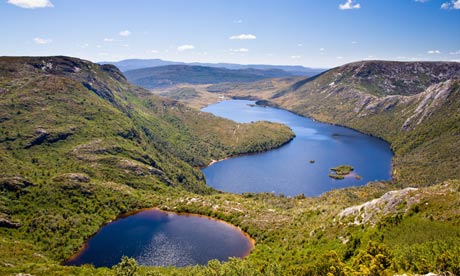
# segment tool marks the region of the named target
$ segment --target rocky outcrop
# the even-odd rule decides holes
[[[67,174],[63,174],[55,178],[55,180],[60,181],[70,181],[75,182],[86,183],[90,182],[90,179],[88,175],[81,173],[65,173]]]
[[[352,85],[357,88],[364,88],[376,96],[395,95],[414,95],[422,92],[432,85],[438,83],[452,79],[460,79],[460,63],[452,62],[406,62],[384,61],[361,61],[352,63],[330,70],[329,75],[328,84],[334,84],[339,85],[345,83]]]
[[[0,217],[0,227],[9,228],[18,228],[22,226],[22,224],[21,223],[13,222],[7,219],[3,218]]]
[[[364,203],[360,205],[347,208],[341,211],[338,215],[339,221],[343,223],[347,222],[350,224],[359,225],[368,223],[373,224],[381,217],[391,214],[396,214],[399,212],[405,213],[413,204],[418,203],[418,198],[410,196],[412,192],[419,190],[415,188],[406,188],[406,189],[395,191],[391,191],[386,193],[381,197]]]
[[[437,110],[441,108],[453,91],[455,91],[454,81],[450,80],[442,83],[432,85],[424,92],[418,95],[418,104],[415,110],[411,116],[405,121],[402,127],[402,130],[407,130],[416,126],[420,124],[427,118]]]
[[[7,228],[18,228],[22,226],[22,224],[21,223],[12,221],[11,219],[8,215],[1,212],[0,213],[0,227]]]
[[[442,107],[452,93],[457,92],[456,88],[458,84],[458,80],[449,80],[444,82],[433,84],[424,91],[418,94],[409,96],[394,95],[379,97],[359,92],[361,99],[354,110],[358,117],[365,117],[369,115],[381,113],[391,110],[397,107],[403,108],[406,119],[400,129],[405,131],[412,129],[421,123]]]
[[[30,186],[31,186],[35,185],[33,183],[20,176],[2,176],[4,177],[0,177],[0,189],[5,189],[13,192],[20,191]]]
[[[151,166],[146,165],[136,161],[124,159],[119,161],[118,166],[119,168],[123,169],[127,172],[131,172],[139,176],[148,175],[152,174],[153,175],[164,175],[164,172],[158,169]]]
[[[53,132],[40,128],[38,128],[35,132],[35,136],[31,139],[32,140],[23,147],[26,149],[28,149],[34,146],[43,144],[44,143],[54,143],[66,139],[74,133],[75,129],[73,128],[67,131],[59,131]]]

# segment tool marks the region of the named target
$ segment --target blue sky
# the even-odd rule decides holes
[[[401,60],[437,60],[460,61],[460,0],[149,0],[0,0],[0,55],[16,56],[31,55],[68,55],[95,61],[113,61],[130,58],[159,58],[169,60],[191,62],[227,62],[247,64],[296,64],[313,67],[331,67],[354,61],[368,59]]]

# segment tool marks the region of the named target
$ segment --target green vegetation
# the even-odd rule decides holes
[[[197,92],[194,88],[189,88],[186,87],[182,88],[178,88],[171,91],[167,93],[162,93],[158,95],[164,96],[168,96],[166,97],[176,100],[190,100],[190,99],[198,97],[198,93]]]
[[[285,77],[287,78],[264,79],[259,81],[244,83],[228,83],[206,84],[197,85],[187,84],[183,84],[152,90],[153,93],[172,99],[175,99],[189,106],[199,109],[204,107],[210,104],[218,102],[224,99],[236,98],[240,99],[255,100],[263,98],[269,98],[276,94],[278,90],[287,88],[296,82],[303,79],[305,77]],[[193,90],[198,94],[194,94],[192,98],[189,92],[185,93],[179,92],[177,91],[190,91]]]
[[[448,179],[460,179],[460,151],[458,135],[460,131],[460,116],[458,111],[460,98],[459,80],[460,68],[459,63],[439,62],[435,63],[427,62],[406,63],[402,62],[363,61],[342,66],[328,71],[316,77],[299,82],[273,96],[269,100],[281,107],[302,115],[311,117],[320,121],[342,125],[379,137],[389,142],[395,154],[393,161],[393,178],[398,185],[406,187],[432,185]],[[415,66],[424,70],[412,70]]]
[[[252,82],[269,78],[292,76],[295,74],[279,69],[272,69],[262,70],[249,68],[247,69],[231,69],[212,67],[188,65],[167,65],[163,66],[137,69],[124,72],[128,80],[133,83],[148,89],[152,89],[171,86],[178,84],[213,84],[227,82]]]
[[[345,178],[345,176],[346,176],[351,173],[354,169],[352,166],[348,165],[340,165],[336,167],[329,169],[334,172],[332,174],[331,172],[328,176],[334,179],[341,180]]]
[[[343,175],[341,175],[330,173],[327,175],[331,178],[338,180],[342,180],[346,177]]]
[[[440,168],[455,169],[459,162],[454,159],[455,149],[445,143],[454,139],[458,124],[454,123],[456,107],[458,88],[454,89],[444,110],[435,111],[426,121],[409,131],[398,135],[399,129],[388,131],[401,139],[392,140],[396,153],[395,169],[401,174],[393,182],[376,182],[363,186],[331,191],[319,197],[310,198],[300,195],[294,197],[276,196],[270,193],[246,193],[242,195],[217,192],[206,186],[198,166],[206,165],[213,159],[279,146],[292,138],[292,132],[282,125],[263,122],[252,124],[238,124],[186,107],[171,100],[161,99],[142,89],[129,84],[113,66],[101,66],[71,58],[55,57],[51,58],[0,58],[0,71],[0,271],[1,276],[28,273],[35,275],[329,275],[388,275],[408,273],[449,272],[459,275],[460,237],[460,180],[444,180],[457,174],[459,170],[442,175]],[[143,208],[156,206],[167,211],[196,213],[224,220],[240,227],[255,239],[256,247],[246,259],[232,259],[224,263],[210,261],[208,265],[182,268],[166,267],[141,267],[133,259],[125,258],[114,268],[67,267],[60,264],[74,253],[105,223],[124,213]],[[415,158],[414,152],[423,149],[436,156],[426,156],[404,171],[407,162],[396,163],[405,158]],[[400,180],[414,178],[423,186],[441,178],[438,183],[417,189],[392,191],[412,183]],[[433,176],[427,181],[418,175],[418,164]],[[387,112],[379,127],[391,129]],[[412,141],[402,138],[419,137],[416,133],[424,136]],[[428,166],[425,160],[433,160],[432,167]],[[435,150],[430,143],[440,145]]]

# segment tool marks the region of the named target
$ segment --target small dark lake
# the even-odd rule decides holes
[[[296,136],[294,140],[280,148],[263,153],[232,158],[218,162],[202,170],[205,176],[208,185],[222,191],[238,193],[249,192],[271,192],[292,196],[303,193],[308,196],[316,196],[329,190],[346,187],[363,185],[370,181],[391,179],[391,160],[393,156],[388,143],[374,137],[343,127],[318,122],[284,110],[267,107],[254,106],[254,101],[236,100],[230,100],[211,105],[201,110],[207,112],[242,123],[247,123],[253,121],[268,121],[281,123],[287,125],[295,132]],[[354,167],[354,172],[342,180],[336,180],[329,177],[331,167],[348,164]],[[356,174],[362,178],[357,180]],[[309,162],[314,159],[314,163]]]
[[[123,255],[135,258],[139,264],[149,266],[183,266],[201,264],[207,264],[208,260],[215,259],[226,261],[230,257],[243,257],[249,254],[253,247],[252,241],[239,229],[224,222],[202,216],[169,213],[154,209],[149,209],[116,220],[102,227],[100,231],[88,241],[84,249],[64,264],[73,265],[92,264],[96,267],[110,267],[118,263]]]

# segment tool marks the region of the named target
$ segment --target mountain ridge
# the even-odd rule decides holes
[[[164,66],[152,67],[126,71],[124,74],[130,82],[148,89],[155,89],[173,86],[179,84],[211,84],[227,82],[232,83],[244,83],[257,81],[270,78],[277,78],[281,77],[292,76],[290,73],[279,69],[266,69],[262,70],[249,68],[245,69],[231,69],[189,65],[166,65]]]
[[[390,142],[395,153],[393,175],[409,185],[426,185],[451,178],[460,177],[457,172],[460,165],[456,157],[459,153],[457,149],[458,143],[455,138],[460,129],[458,118],[460,103],[459,85],[460,81],[460,63],[450,62],[412,62],[362,61],[335,68],[314,77],[299,81],[288,88],[276,93],[268,100],[281,107],[318,120],[347,126],[382,138]],[[436,139],[442,150],[437,150],[432,144]],[[417,172],[410,172],[415,167]],[[445,164],[437,160],[445,160]]]
[[[280,69],[291,73],[296,76],[301,76],[303,75],[312,76],[327,70],[322,68],[314,68],[306,67],[298,65],[274,65],[252,64],[245,64],[223,63],[207,63],[193,62],[189,63],[183,62],[169,61],[158,59],[128,59],[115,62],[103,61],[97,63],[104,64],[111,64],[117,66],[123,72],[136,69],[169,65],[194,65],[199,66],[220,68],[233,69],[250,69],[248,68],[264,70],[269,69]]]
[[[276,147],[288,140],[293,133],[281,125],[267,123],[237,124],[185,106],[176,101],[161,98],[122,79],[117,68],[64,57],[42,57],[28,63],[21,59],[0,61],[0,235],[0,274],[11,275],[27,274],[40,275],[114,275],[125,272],[137,275],[377,275],[443,273],[460,274],[459,212],[460,184],[458,180],[458,160],[460,86],[455,79],[430,85],[423,95],[394,96],[390,95],[380,97],[412,97],[412,101],[402,101],[385,111],[385,104],[361,119],[346,121],[347,115],[354,114],[355,89],[313,93],[300,89],[294,95],[289,88],[291,81],[258,83],[272,90],[262,94],[273,102],[299,108],[296,112],[334,123],[345,121],[345,125],[376,134],[387,131],[396,152],[395,169],[406,171],[389,182],[371,182],[364,186],[333,190],[318,197],[311,198],[300,195],[293,197],[263,193],[230,194],[214,191],[204,186],[202,176],[196,166],[226,156]],[[79,249],[105,223],[129,212],[155,206],[175,213],[191,213],[214,217],[238,226],[255,240],[257,246],[246,259],[231,259],[227,262],[210,261],[207,266],[173,267],[138,267],[134,260],[109,268],[61,266],[62,262]],[[256,87],[219,85],[211,87],[212,93],[252,90],[252,97],[258,94]],[[416,123],[403,132],[400,128],[406,118],[400,114],[413,115],[419,106],[421,111],[412,121]],[[271,99],[277,91],[276,86],[290,92]],[[416,183],[417,189],[400,189]],[[310,109],[314,103],[318,109]]]

